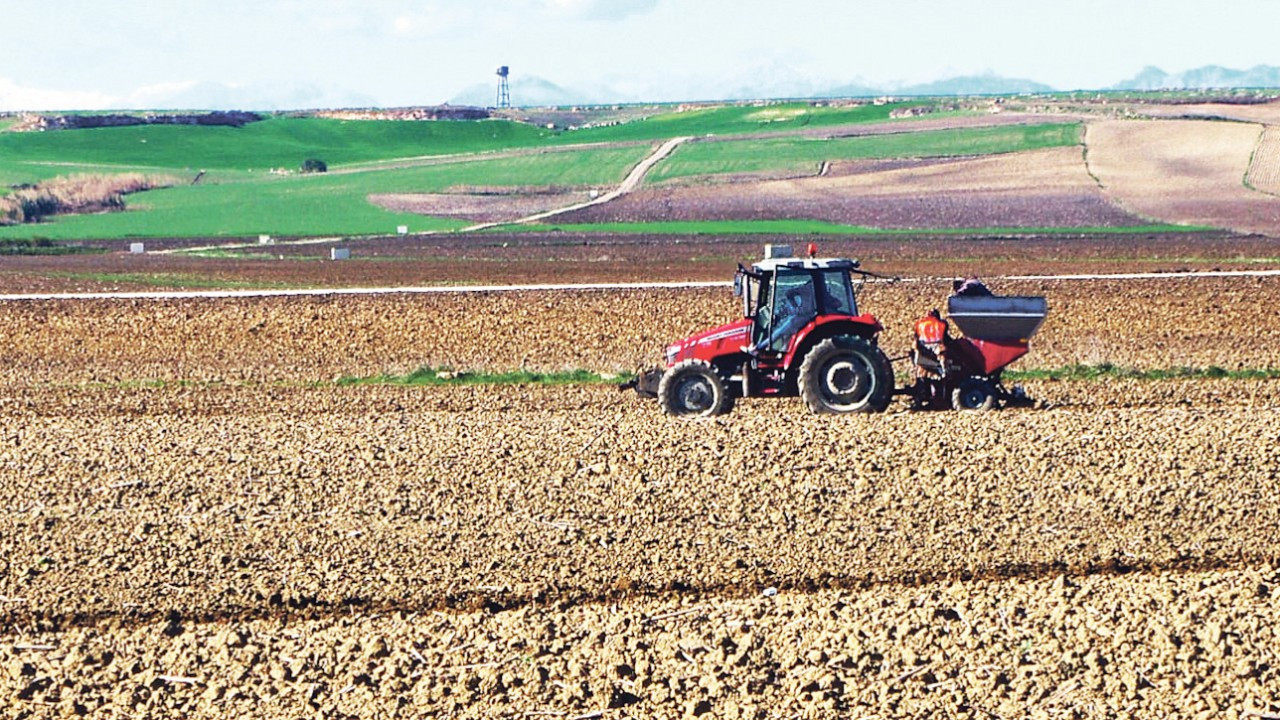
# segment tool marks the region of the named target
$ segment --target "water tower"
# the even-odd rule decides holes
[[[499,79],[498,83],[496,108],[510,108],[510,94],[508,81],[509,67],[504,65],[499,67],[496,72]]]

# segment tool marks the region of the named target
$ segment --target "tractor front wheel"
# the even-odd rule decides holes
[[[840,336],[824,340],[813,347],[806,356],[801,366],[798,380],[800,393],[810,410],[816,413],[880,412],[888,408],[893,392],[893,374],[888,360],[876,346],[863,338],[851,336]]]
[[[699,360],[685,360],[667,370],[658,385],[658,397],[661,408],[668,415],[683,417],[707,417],[728,413],[733,407],[733,399],[720,376],[709,363]]]

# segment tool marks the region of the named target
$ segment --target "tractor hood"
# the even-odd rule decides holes
[[[708,360],[738,351],[742,346],[750,343],[750,333],[752,322],[750,318],[744,318],[737,321],[710,329],[667,346],[664,354],[664,358],[668,367],[687,359],[694,358]]]

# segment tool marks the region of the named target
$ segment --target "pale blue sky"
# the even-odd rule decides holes
[[[1279,65],[1280,0],[1051,0],[790,0],[517,0],[483,3],[454,0],[49,0],[0,0],[0,110],[161,106],[165,101],[192,104],[216,94],[277,107],[353,104],[404,105],[442,103],[475,84],[492,84],[496,65],[511,65],[513,87],[522,77],[537,76],[569,88],[604,88],[638,98],[662,100],[704,97],[717,88],[755,84],[804,89],[862,82],[883,86],[989,72],[1038,81],[1060,89],[1105,87],[1132,76],[1149,64],[1173,73],[1211,63],[1242,69],[1262,64]]]

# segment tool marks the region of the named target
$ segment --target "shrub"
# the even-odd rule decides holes
[[[304,173],[322,173],[327,172],[327,163],[321,159],[309,158],[304,161],[301,170]]]
[[[13,224],[36,222],[47,216],[66,213],[95,212],[124,209],[124,194],[172,185],[172,181],[166,178],[149,178],[137,172],[117,175],[75,175],[57,178],[34,185],[17,186],[11,194],[0,198],[0,224]]]

